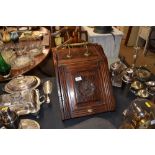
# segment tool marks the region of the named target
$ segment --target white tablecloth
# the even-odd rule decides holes
[[[114,27],[113,28],[113,32],[112,32],[114,36],[114,38],[111,33],[105,34],[98,34],[93,32],[94,28],[89,27],[85,26],[82,26],[82,29],[87,31],[88,33],[88,41],[93,43],[97,43],[101,45],[102,45],[103,48],[106,55],[108,59],[115,59],[115,58],[117,59],[119,54],[120,46],[123,35],[123,32],[120,31]]]

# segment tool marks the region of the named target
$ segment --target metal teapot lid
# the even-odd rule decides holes
[[[13,79],[5,85],[4,90],[9,93],[13,93],[17,91],[21,91],[30,89],[34,89],[38,87],[40,84],[40,79],[38,77],[34,76],[19,76]]]

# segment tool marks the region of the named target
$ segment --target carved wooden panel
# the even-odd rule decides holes
[[[53,49],[53,56],[55,67],[57,79],[58,91],[60,102],[60,107],[62,115],[62,120],[66,119],[88,115],[102,112],[111,111],[115,110],[115,103],[112,91],[112,87],[110,78],[109,73],[107,60],[104,54],[102,47],[98,45],[94,44],[90,44],[88,47],[90,55],[88,56],[84,56],[85,48],[81,47],[77,47],[72,49],[71,53],[72,57],[70,58],[66,58],[67,52],[68,54],[68,49],[63,49],[59,50]]]

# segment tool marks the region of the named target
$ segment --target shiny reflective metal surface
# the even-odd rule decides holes
[[[110,69],[113,71],[114,71],[120,68],[121,64],[121,63],[122,62],[119,61],[115,62],[110,65]]]
[[[19,129],[40,129],[40,127],[39,123],[34,120],[28,119],[22,119],[19,124]]]
[[[121,73],[126,67],[121,61],[117,61],[113,63],[110,65],[110,70],[112,73],[112,75],[115,75]]]
[[[127,68],[124,72],[122,78],[122,79],[125,83],[129,83],[133,82],[134,78],[134,69],[132,68]]]
[[[111,74],[112,78],[111,76],[112,84],[113,86],[117,87],[121,87],[122,85],[122,74],[124,70],[126,67],[121,61],[117,61],[115,62],[110,65],[110,70]]]
[[[155,95],[155,86],[154,87],[150,87],[149,86],[148,91],[150,95]]]
[[[41,101],[40,102],[40,97],[39,90],[33,89],[34,90],[29,90],[18,92],[11,94],[6,94],[0,95],[0,107],[5,107],[5,106],[9,107],[11,111],[15,111],[18,115],[25,115],[31,113],[37,113],[40,109],[40,105],[45,102],[45,100]]]
[[[125,109],[123,113],[124,119],[123,123],[122,123],[120,128],[131,129],[154,129],[155,127],[155,105],[151,101],[147,99],[138,98],[134,100],[133,100],[127,109]]]
[[[140,89],[142,90],[137,90],[139,91],[135,94],[138,96],[144,98],[148,98],[149,96],[149,92],[145,89]]]
[[[40,84],[40,82],[41,82],[39,78],[35,76],[20,76],[18,77],[17,77],[13,79],[5,85],[4,90],[9,93],[13,93],[19,91],[28,90],[37,88]]]
[[[147,81],[149,82],[145,82],[146,85],[152,87],[154,87],[155,85],[155,81]]]
[[[50,99],[49,96],[52,92],[52,82],[48,80],[49,81],[46,81],[43,85],[43,89],[44,93],[46,96],[46,103],[50,103]]]
[[[151,74],[151,72],[146,69],[142,68],[138,68],[135,72],[136,78],[142,81],[145,81],[150,78]]]
[[[132,88],[136,90],[142,89],[144,86],[144,84],[139,81],[135,81],[131,83],[131,88]]]

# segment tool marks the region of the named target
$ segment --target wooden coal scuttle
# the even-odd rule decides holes
[[[115,102],[112,90],[112,86],[110,78],[107,59],[101,46],[96,44],[84,43],[80,43],[76,44],[70,44],[65,48],[53,48],[53,57],[56,75],[59,99],[60,103],[60,107],[62,116],[62,120],[78,117],[99,113],[103,112],[114,111],[115,109]]]

